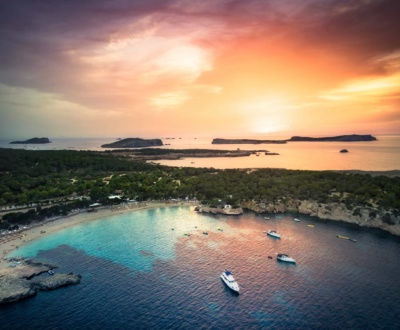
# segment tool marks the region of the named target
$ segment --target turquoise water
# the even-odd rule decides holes
[[[301,217],[301,222],[293,222],[293,216],[287,214],[269,215],[270,220],[265,220],[263,216],[250,213],[233,217],[198,214],[188,207],[170,207],[133,212],[95,221],[61,231],[20,248],[18,255],[30,256],[59,266],[57,272],[72,272],[82,274],[81,284],[52,291],[39,293],[36,297],[14,304],[1,307],[0,322],[3,329],[278,329],[399,329],[400,323],[397,314],[400,307],[400,240],[381,231],[365,229],[342,223],[323,221],[315,218]],[[225,267],[232,271],[241,288],[240,296],[233,294],[218,277]],[[280,263],[275,258],[277,253],[287,253],[297,261],[296,265]],[[276,228],[283,238],[279,240],[268,237],[263,231]],[[355,238],[356,243],[336,238],[338,234]]]
[[[61,231],[28,244],[13,252],[10,256],[18,256],[33,257],[37,255],[39,251],[53,249],[62,244],[66,244],[84,252],[90,256],[107,259],[135,270],[150,270],[154,259],[168,260],[175,257],[175,251],[174,246],[178,236],[182,235],[183,231],[188,233],[195,229],[194,224],[199,222],[192,218],[189,224],[186,212],[179,212],[172,208],[159,208],[143,211],[128,213],[75,226]]]

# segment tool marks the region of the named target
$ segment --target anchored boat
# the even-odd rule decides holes
[[[279,261],[291,263],[296,263],[295,259],[294,259],[290,257],[286,254],[278,254],[277,256],[277,260]]]
[[[239,293],[239,286],[235,279],[234,278],[231,272],[227,270],[225,270],[221,275],[220,277],[229,288],[234,291],[238,293]]]

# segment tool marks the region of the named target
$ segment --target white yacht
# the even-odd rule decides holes
[[[281,238],[280,234],[279,234],[274,230],[269,230],[267,231],[267,235],[268,235],[275,238],[279,238],[279,239]]]
[[[225,270],[221,275],[220,277],[229,288],[234,291],[238,293],[239,293],[239,286],[235,279],[234,278],[231,272],[227,270]]]
[[[290,257],[286,254],[278,254],[277,256],[277,260],[279,261],[291,263],[296,263],[295,259],[294,259]]]

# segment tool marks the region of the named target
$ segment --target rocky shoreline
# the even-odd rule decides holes
[[[241,208],[233,208],[227,207],[221,208],[217,208],[205,206],[196,206],[194,210],[200,213],[216,214],[231,215],[242,215],[243,213],[243,209]]]
[[[52,265],[33,261],[29,259],[25,260],[21,258],[12,258],[7,261],[10,262],[10,268],[0,270],[0,305],[16,302],[34,296],[40,291],[53,290],[64,286],[81,283],[81,276],[71,273],[67,274],[55,273],[53,270],[58,267]],[[49,273],[49,270],[52,275],[37,277],[44,273]]]
[[[358,206],[350,209],[343,203],[320,203],[316,201],[308,200],[295,200],[287,198],[272,202],[258,203],[251,201],[242,203],[242,208],[258,213],[294,213],[318,217],[323,220],[332,220],[355,224],[362,227],[378,228],[400,237],[400,215],[387,210],[383,210],[372,207],[362,207]]]

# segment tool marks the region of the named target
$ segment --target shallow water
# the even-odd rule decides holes
[[[363,229],[351,225],[303,217],[296,223],[290,215],[270,216],[270,221],[252,213],[237,217],[201,215],[186,206],[137,211],[92,222],[58,232],[21,248],[18,253],[38,259],[60,265],[57,271],[78,273],[83,276],[81,284],[39,294],[35,297],[15,304],[1,307],[0,323],[4,329],[257,329],[267,328],[276,329],[399,329],[400,323],[397,313],[400,307],[400,265],[399,261],[400,243],[398,239],[380,231]],[[231,269],[241,288],[241,295],[234,295],[218,277],[224,268]],[[275,260],[276,253],[287,253],[298,261],[296,265],[280,263]],[[271,239],[263,231],[276,228],[282,235],[282,240]],[[356,243],[336,238],[337,233],[357,239]],[[205,229],[209,235],[202,235]]]

